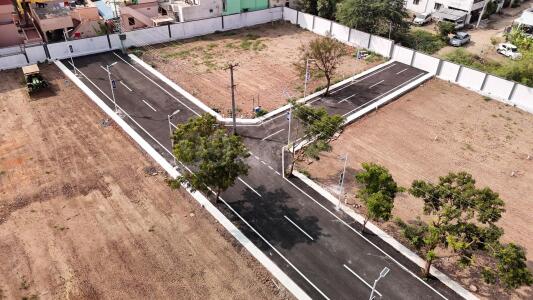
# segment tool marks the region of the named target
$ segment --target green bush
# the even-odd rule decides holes
[[[453,33],[457,30],[455,30],[455,26],[452,22],[446,21],[440,21],[442,22],[438,22],[436,26],[440,36],[445,39],[447,40],[449,34]]]
[[[533,38],[526,36],[526,35],[521,29],[516,26],[511,29],[511,30],[507,35],[507,39],[513,44],[523,51],[533,51]]]
[[[402,41],[403,44],[408,47],[425,53],[432,54],[438,51],[446,45],[444,41],[439,36],[423,30],[415,30],[410,32],[409,32],[403,36]]]

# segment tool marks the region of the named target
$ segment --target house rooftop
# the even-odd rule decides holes
[[[70,15],[70,9],[71,8],[62,6],[58,3],[47,3],[47,4],[43,6],[36,4],[32,4],[32,10],[37,14],[38,18],[42,20],[68,16]]]
[[[449,8],[443,8],[438,10],[438,11],[434,13],[434,17],[441,19],[453,20],[454,21],[459,20],[466,17],[467,13],[463,11]]]

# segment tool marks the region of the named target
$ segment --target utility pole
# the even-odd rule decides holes
[[[226,69],[225,70],[229,69],[230,71],[231,88],[232,108],[233,129],[233,135],[236,135],[236,114],[235,95],[234,91],[235,89],[234,78],[233,74],[234,70],[238,65],[238,63],[234,64],[230,63]]]
[[[477,21],[476,28],[479,28],[480,23],[486,10],[486,8],[488,4],[491,0],[485,0],[484,5],[480,14]]]
[[[122,54],[126,55],[126,50],[123,42],[126,37],[126,36],[122,31],[121,21],[122,21],[118,11],[117,9],[116,0],[113,0],[114,8],[114,16],[115,18],[114,23],[117,28],[118,26],[119,34],[119,38],[121,46],[121,50]]]
[[[340,210],[341,203],[343,192],[343,187],[345,175],[346,168],[348,155],[346,153],[343,159],[344,161],[344,165],[342,174],[340,180],[340,191],[338,199],[338,202],[336,206],[336,210]]]

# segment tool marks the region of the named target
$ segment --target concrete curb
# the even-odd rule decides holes
[[[298,299],[311,299],[308,295],[250,240],[228,219],[203,195],[199,191],[193,192],[185,186],[183,186],[199,204],[203,207],[258,261],[280,282]],[[179,172],[173,168],[171,164],[167,161],[147,142],[129,125],[108,106],[63,64],[59,60],[54,62],[59,69],[79,88],[118,125],[151,157],[173,178],[180,176]]]
[[[190,101],[207,113],[216,117],[219,122],[228,124],[232,124],[232,118],[224,118],[218,113],[217,113],[197,98],[192,95],[161,73],[152,67],[134,54],[128,54],[129,57],[138,64],[179,93],[183,95]],[[258,125],[279,114],[289,109],[291,105],[289,103],[263,116],[257,118],[251,119],[236,118],[237,124],[246,125]],[[330,89],[333,89],[360,78],[378,70],[396,61],[390,60],[389,61],[371,68],[339,82],[335,84],[331,85]],[[296,101],[298,103],[304,103],[317,97],[324,93],[325,89],[319,91],[309,95]]]
[[[369,221],[366,225],[366,228],[414,263],[422,268],[423,268],[425,264],[424,260],[415,253],[403,245],[391,236]],[[459,295],[465,299],[470,300],[479,300],[476,296],[467,290],[458,283],[450,278],[439,270],[432,266],[430,272],[432,275]],[[293,175],[302,180],[306,184],[324,197],[333,204],[338,205],[338,199],[315,182],[296,170],[293,170]],[[361,224],[363,224],[365,218],[356,212],[351,208],[341,203],[340,208],[348,215]]]

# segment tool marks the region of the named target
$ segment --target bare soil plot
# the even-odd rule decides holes
[[[42,94],[31,102],[21,84],[21,70],[1,72],[0,94],[0,210],[0,299],[16,299],[37,297],[41,299],[93,299],[97,298],[120,299],[170,299],[276,299],[289,297],[275,287],[269,274],[241,248],[185,193],[171,190],[164,181],[164,177],[141,152],[115,125],[103,126],[101,122],[106,118],[71,82],[66,80],[55,66],[42,66],[44,76],[52,82],[53,92]]]
[[[252,110],[258,103],[264,110],[271,111],[287,103],[287,98],[300,98],[303,94],[303,76],[299,76],[293,65],[299,58],[299,48],[319,36],[290,24],[277,22],[238,30],[214,34],[184,41],[144,47],[139,50],[143,52],[142,59],[155,66],[158,70],[211,107],[217,109],[224,115],[229,115],[231,108],[230,73],[225,69],[228,63],[239,63],[235,72],[236,96],[238,115],[249,117],[253,115]],[[336,80],[346,78],[378,64],[378,59],[358,62],[354,57],[356,48],[350,48],[350,54],[345,57],[338,69]],[[326,83],[324,78],[313,80],[308,87],[308,94]]]
[[[339,156],[348,153],[348,165],[346,181],[347,202],[355,205],[356,210],[361,210],[360,204],[354,196],[357,190],[353,175],[360,170],[362,162],[375,162],[386,166],[401,185],[408,187],[414,179],[436,180],[451,171],[466,171],[472,173],[479,186],[487,186],[499,193],[506,204],[506,212],[500,222],[505,231],[504,240],[509,242],[513,241],[526,247],[529,267],[533,270],[533,130],[533,115],[484,97],[462,88],[440,80],[432,80],[396,101],[349,126],[333,144],[333,151],[322,156],[318,162],[299,164],[299,168],[308,171],[313,178],[337,195],[339,176],[343,166]],[[403,193],[395,202],[394,214],[405,220],[413,220],[422,213],[422,201]],[[480,290],[481,295],[505,299],[504,294],[485,288]],[[467,287],[472,283],[471,278],[454,270],[447,270],[455,273]],[[522,289],[515,297],[532,299],[533,293],[531,289]],[[396,235],[390,222],[381,226]]]

